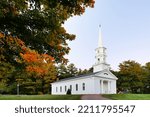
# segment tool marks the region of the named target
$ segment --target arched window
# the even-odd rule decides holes
[[[78,84],[76,84],[76,91],[78,91]]]
[[[85,90],[85,83],[83,83],[82,86],[83,90]]]

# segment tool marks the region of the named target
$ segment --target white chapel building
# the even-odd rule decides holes
[[[96,48],[96,57],[95,55],[96,60],[95,64],[93,66],[93,73],[88,74],[84,75],[81,75],[64,79],[56,81],[56,82],[51,83],[52,87],[52,92],[50,92],[54,95],[65,95],[68,89],[72,90],[71,91],[71,94],[116,94],[116,82],[118,78],[113,74],[109,71],[110,67],[109,64],[106,63],[106,49],[107,48],[103,47],[102,41],[101,30],[101,26],[99,29],[99,37],[98,48]]]

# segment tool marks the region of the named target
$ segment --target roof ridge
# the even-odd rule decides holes
[[[58,82],[70,80],[74,79],[78,78],[77,79],[82,77],[87,76],[95,75],[96,74],[104,71],[108,69],[104,69],[104,70],[96,72],[88,73],[89,74],[85,74],[81,75],[83,74],[75,76],[62,79],[59,80],[52,83]]]

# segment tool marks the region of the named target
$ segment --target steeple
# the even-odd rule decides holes
[[[102,34],[101,25],[99,25],[99,38],[98,47],[103,47],[102,38]]]
[[[102,39],[102,35],[101,24],[99,27],[99,37],[98,44],[98,48],[96,48],[95,52],[96,50],[96,57],[95,55],[96,61],[96,62],[94,66],[93,65],[94,71],[95,72],[97,72],[105,69],[109,69],[109,64],[106,63],[106,49],[107,48],[103,47]]]

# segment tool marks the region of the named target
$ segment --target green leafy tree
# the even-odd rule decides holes
[[[9,93],[9,92],[11,89],[12,88],[8,86],[13,83],[10,82],[15,79],[12,77],[14,77],[13,74],[15,71],[15,69],[10,63],[0,62],[0,93]]]
[[[132,92],[133,93],[139,93],[137,92],[141,93],[143,90],[143,86],[144,86],[143,82],[144,80],[143,75],[143,71],[141,65],[138,63],[137,62],[128,60],[129,61],[125,61],[119,65],[119,77],[118,81],[119,85],[118,83],[119,87],[117,87],[123,90],[128,90]]]
[[[144,93],[150,93],[150,62],[149,62],[144,65],[146,66],[143,66],[144,76],[145,80],[144,81]]]

